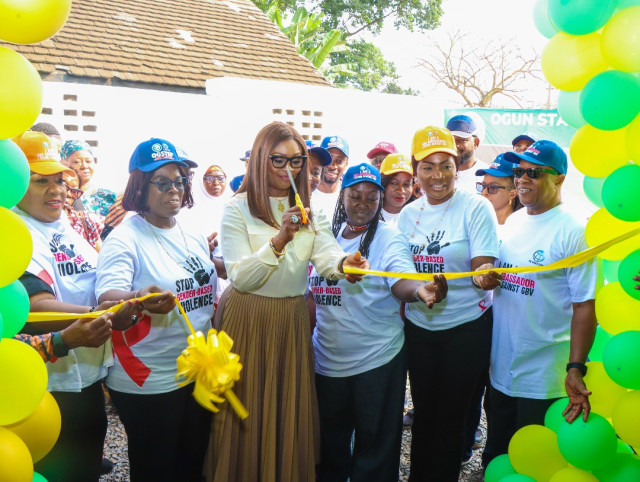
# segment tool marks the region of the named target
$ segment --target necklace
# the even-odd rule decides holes
[[[285,207],[283,203],[283,200],[289,198],[286,196],[282,198],[274,198],[277,200],[278,204],[277,209],[282,213],[285,211]]]
[[[423,212],[426,206],[425,196],[422,196],[422,203],[419,209],[419,213],[414,225],[413,230],[410,236],[410,242],[415,237],[415,233],[418,225],[420,224],[420,220]],[[452,195],[442,215],[436,224],[431,232],[431,237],[428,239],[433,239],[437,230],[439,226],[443,220],[451,204],[454,195]]]
[[[173,262],[180,267],[186,271],[191,275],[193,274],[189,269],[175,259],[162,243],[153,226],[149,221],[144,218],[148,225],[156,240],[161,247]],[[190,252],[184,233],[180,225],[176,219],[175,220],[174,226],[177,225],[180,231],[189,259],[194,259]]]
[[[355,226],[351,225],[348,221],[345,221],[348,228],[353,232],[359,232],[367,230],[369,226],[369,223],[366,224],[361,226]]]

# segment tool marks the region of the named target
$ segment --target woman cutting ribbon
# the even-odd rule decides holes
[[[179,388],[175,380],[176,360],[187,345],[186,337],[191,333],[175,306],[174,296],[179,299],[196,331],[208,332],[213,313],[216,284],[216,273],[209,255],[209,248],[206,237],[183,230],[176,218],[180,210],[193,204],[190,187],[186,175],[186,164],[180,161],[174,146],[164,139],[151,139],[138,145],[131,157],[129,166],[130,176],[122,201],[123,209],[139,213],[122,222],[108,237],[100,253],[96,289],[100,301],[137,298],[152,293],[160,293],[143,301],[142,305],[147,314],[131,329],[113,336],[115,364],[109,371],[106,384],[128,435],[128,450],[132,481],[200,481],[208,437],[211,414],[199,405],[192,397],[193,386]]]
[[[304,298],[310,261],[325,278],[336,280],[344,277],[343,266],[366,268],[370,264],[357,253],[347,256],[336,243],[325,218],[305,209],[309,222],[304,225],[301,209],[295,205],[295,196],[286,169],[289,165],[302,205],[309,206],[307,149],[301,136],[288,124],[273,122],[258,133],[251,152],[247,173],[235,197],[227,204],[223,215],[221,244],[228,276],[232,284],[223,295],[216,313],[215,326],[229,334],[234,341],[233,351],[239,354],[244,366],[241,379],[234,390],[251,415],[245,420],[240,420],[226,403],[214,418],[208,479],[221,482],[244,481],[314,481],[319,437],[313,361],[308,314]],[[350,281],[360,280],[361,276],[346,275]]]

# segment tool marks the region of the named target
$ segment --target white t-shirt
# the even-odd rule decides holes
[[[498,257],[498,241],[496,231],[497,219],[491,203],[482,197],[465,191],[456,191],[450,201],[435,205],[429,205],[425,195],[404,207],[398,221],[398,227],[408,238],[416,269],[420,273],[463,272],[470,271],[471,258],[482,256]],[[429,310],[423,303],[406,304],[406,312],[407,319],[426,330],[441,330],[448,329],[478,318],[491,306],[491,292],[478,289],[473,287],[469,278],[448,280],[449,290],[446,298]]]
[[[213,314],[217,277],[210,256],[205,236],[184,232],[184,239],[178,222],[172,229],[160,229],[152,226],[138,214],[121,223],[108,237],[100,252],[97,274],[96,293],[97,298],[111,289],[133,291],[155,284],[165,290],[171,290],[179,299],[194,329],[207,334]],[[112,332],[114,350],[116,357],[114,366],[110,368],[106,383],[110,388],[127,393],[144,394],[165,393],[178,388],[175,380],[176,370],[176,359],[187,345],[187,337],[191,333],[176,306],[168,315],[146,313],[138,323],[124,332]]]
[[[316,372],[322,375],[336,377],[350,376],[365,372],[386,364],[397,355],[404,343],[404,330],[399,311],[400,303],[389,290],[400,279],[375,276],[365,276],[362,282],[353,284],[345,280],[329,281],[323,277],[314,269],[310,277],[310,291],[316,302],[316,315],[317,321],[313,336],[313,343],[315,352]],[[416,273],[405,235],[381,221],[369,249],[368,259],[373,270]],[[342,237],[343,225],[337,241],[345,252],[355,252],[359,248],[361,236],[348,240]]]
[[[84,238],[73,229],[64,211],[58,221],[50,223],[40,222],[15,206],[13,209],[27,224],[33,239],[33,248],[32,259],[26,271],[41,279],[51,287],[57,300],[67,303],[86,306],[94,306],[98,304],[95,297],[96,268],[99,254]],[[77,392],[105,377],[108,368],[113,362],[110,340],[99,348],[80,347],[70,350],[67,356],[46,363],[48,374],[48,391],[58,391]]]
[[[595,262],[591,261],[578,267],[538,273],[505,274],[502,285],[494,290],[494,318],[491,360],[491,380],[494,387],[509,396],[537,399],[545,399],[566,396],[564,385],[565,365],[569,361],[570,327],[573,312],[572,303],[583,302],[595,298],[596,273]],[[539,215],[528,215],[525,207],[512,215],[506,220],[498,267],[546,265],[586,249],[584,226],[568,211],[561,205]]]
[[[393,227],[397,227],[398,219],[400,213],[390,213],[383,208],[381,211],[384,221],[384,222]]]
[[[330,223],[332,223],[336,206],[340,193],[340,188],[334,193],[326,193],[322,192],[317,188],[312,194],[311,199],[312,205],[315,211],[322,213]]]
[[[476,182],[483,182],[484,176],[476,176],[475,172],[480,169],[488,169],[490,165],[476,158],[475,164],[470,168],[463,171],[457,171],[457,175],[456,188],[470,193],[479,194],[476,187]]]

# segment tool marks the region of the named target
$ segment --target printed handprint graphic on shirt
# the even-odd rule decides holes
[[[185,261],[185,269],[193,275],[195,280],[198,282],[199,286],[203,286],[209,283],[214,272],[213,268],[208,274],[203,266],[203,265],[199,258],[192,256]]]
[[[430,255],[439,253],[441,249],[446,247],[450,245],[449,241],[445,245],[440,245],[440,241],[441,242],[446,231],[439,231],[431,237],[427,236],[427,242],[429,243],[427,247],[427,253]]]

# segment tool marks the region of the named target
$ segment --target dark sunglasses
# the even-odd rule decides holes
[[[205,175],[204,178],[203,178],[205,182],[213,184],[216,180],[217,181],[221,184],[222,184],[227,180],[226,176]]]
[[[185,187],[189,180],[185,177],[179,177],[172,181],[167,178],[161,178],[155,181],[150,181],[150,184],[155,184],[159,191],[163,193],[168,192],[173,185],[179,191],[184,191]]]
[[[512,190],[514,189],[514,187],[500,186],[500,185],[477,182],[476,184],[476,188],[479,193],[483,193],[481,192],[486,188],[489,194],[495,194],[497,193],[499,189]]]
[[[526,173],[530,179],[536,179],[541,177],[541,173],[545,172],[554,175],[558,175],[559,173],[555,171],[550,169],[538,168],[527,168],[527,169],[519,167],[513,167],[513,173],[516,178],[520,178]]]
[[[306,155],[299,156],[289,157],[278,155],[270,155],[268,156],[271,161],[274,168],[282,168],[286,166],[287,162],[290,164],[291,168],[301,168],[307,159]]]

